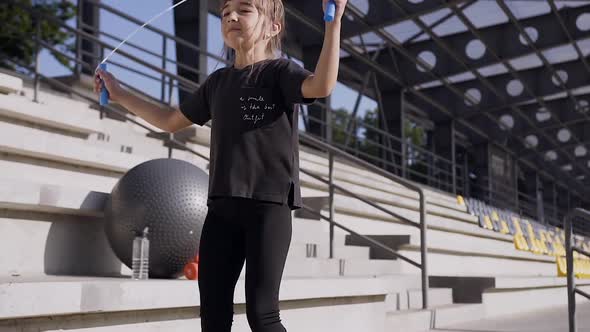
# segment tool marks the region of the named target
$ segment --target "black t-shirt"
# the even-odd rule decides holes
[[[241,69],[230,67],[220,69],[211,74],[193,95],[179,107],[183,114],[195,124],[202,125],[212,119],[209,178],[209,202],[216,197],[241,197],[287,204],[293,209],[301,208],[301,198],[299,176],[298,114],[296,103],[311,104],[315,99],[304,99],[301,92],[302,83],[311,73],[289,59],[267,59]]]

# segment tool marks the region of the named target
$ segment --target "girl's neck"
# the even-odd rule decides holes
[[[236,51],[236,55],[233,67],[237,69],[241,69],[258,62],[273,58],[272,56],[264,52],[260,52],[253,51],[245,53],[240,53]]]

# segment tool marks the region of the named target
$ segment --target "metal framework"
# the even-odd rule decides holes
[[[453,122],[454,135],[461,135],[474,144],[489,142],[504,150],[520,168],[531,170],[549,182],[571,193],[571,200],[587,205],[590,180],[590,163],[587,145],[590,141],[590,98],[589,87],[590,67],[587,56],[590,52],[590,1],[541,0],[537,1],[487,0],[456,1],[434,0],[417,1],[397,0],[354,0],[349,2],[343,25],[341,82],[359,92],[352,119],[357,112],[361,93],[375,99],[385,118],[408,117],[409,106],[422,111],[415,116],[434,123],[433,133],[437,131],[440,124]],[[297,35],[287,40],[289,50],[301,59],[305,49],[322,42],[323,24],[313,3],[286,0],[287,27],[297,26]],[[400,111],[382,103],[383,94],[402,93],[406,110]],[[402,161],[406,156],[403,132],[397,135],[401,142]],[[455,149],[446,156],[456,167],[458,163]],[[455,188],[458,176],[453,166],[451,188]],[[387,125],[390,121],[384,121],[383,130],[394,133]],[[352,131],[354,124],[348,123],[347,129]],[[537,211],[545,210],[541,201]],[[569,197],[563,207],[572,204]],[[546,196],[556,195],[548,190]]]

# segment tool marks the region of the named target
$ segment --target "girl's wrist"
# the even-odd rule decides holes
[[[341,19],[339,18],[335,18],[333,21],[329,22],[325,22],[326,28],[335,29],[340,29],[341,25]]]

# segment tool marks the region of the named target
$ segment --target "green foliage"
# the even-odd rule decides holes
[[[382,134],[378,129],[380,127],[378,109],[368,110],[363,117],[357,117],[352,124],[352,135],[348,140],[348,147],[354,150],[358,149],[361,153],[361,157],[369,161],[373,161],[369,156],[381,158],[381,151],[379,145],[387,145]],[[332,135],[333,141],[337,146],[342,147],[345,145],[347,136],[346,129],[348,122],[351,121],[351,116],[346,109],[341,108],[332,111],[333,129]],[[421,127],[411,122],[406,120],[404,127],[404,132],[408,145],[423,147],[426,143],[426,131]],[[412,164],[419,158],[421,158],[421,154],[413,148],[409,148],[409,152],[408,161]],[[409,166],[417,169],[423,167],[423,165],[411,165]]]
[[[0,28],[0,67],[15,69],[12,63],[5,60],[6,56],[19,60],[30,67],[34,64],[35,48],[35,41],[37,18],[25,8],[31,8],[35,11],[54,17],[59,20],[65,22],[76,16],[76,5],[70,1],[64,0],[11,0],[10,2],[0,4],[0,20],[2,28]],[[63,52],[71,53],[75,46],[70,34],[53,22],[44,19],[40,20],[40,30],[41,40]],[[71,68],[69,61],[65,57],[53,54],[57,61],[66,67]]]
[[[426,133],[424,128],[418,126],[410,121],[406,120],[404,128],[404,134],[408,142],[416,146],[423,146],[426,142]]]

